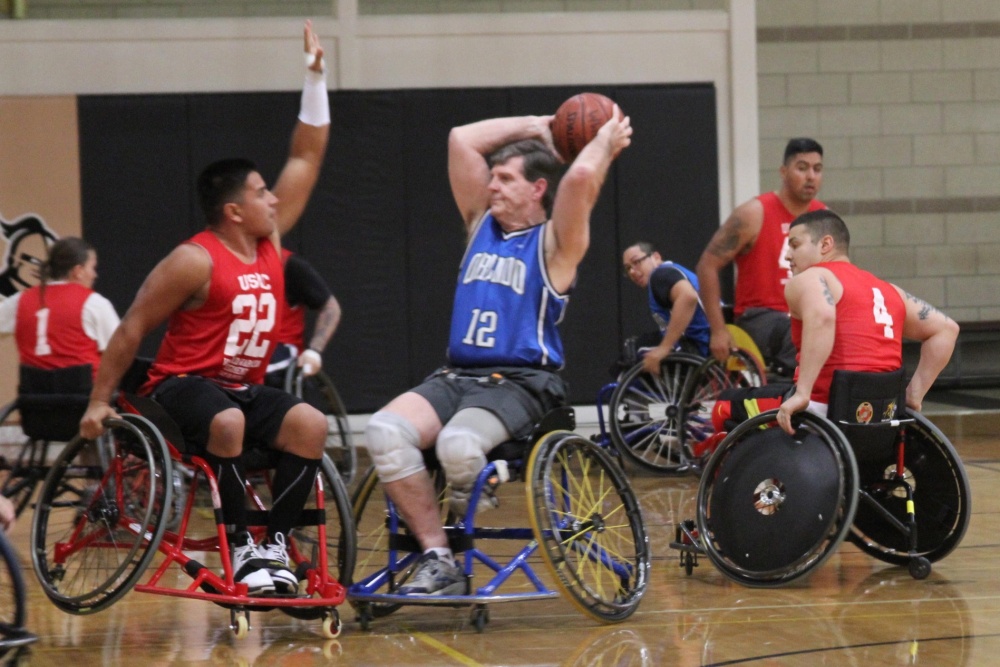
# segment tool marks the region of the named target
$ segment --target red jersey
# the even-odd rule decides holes
[[[304,339],[306,319],[306,308],[304,304],[293,306],[289,304],[287,296],[283,290],[279,300],[279,320],[280,324],[276,338],[276,343],[295,345],[300,351],[304,349]],[[282,263],[285,263],[292,252],[282,248]]]
[[[149,374],[149,380],[143,389],[147,392],[168,376],[192,374],[231,383],[259,384],[262,380],[268,360],[272,354],[278,325],[279,301],[283,298],[284,282],[282,263],[279,254],[268,237],[258,240],[255,261],[246,264],[231,251],[211,232],[206,230],[186,241],[204,248],[211,256],[212,268],[208,297],[197,309],[176,311],[170,318],[167,331]]]
[[[15,336],[21,363],[28,366],[51,370],[90,363],[95,376],[100,363],[101,355],[97,342],[86,333],[83,321],[84,305],[94,291],[75,282],[45,285],[43,305],[41,287],[37,285],[20,294],[16,319]]]
[[[834,370],[845,370],[875,372],[894,371],[902,367],[902,340],[906,311],[905,304],[896,289],[890,284],[848,262],[837,261],[817,264],[833,273],[843,286],[842,298],[836,305],[836,324],[833,348],[812,389],[811,400],[824,404],[829,402],[829,393]],[[802,321],[793,317],[791,321],[792,339],[797,349],[801,350]],[[795,378],[799,379],[797,368]]]
[[[788,211],[776,193],[768,192],[757,197],[763,206],[763,220],[760,231],[750,251],[736,257],[737,277],[735,289],[734,315],[738,317],[749,308],[763,307],[783,312],[789,312],[784,296],[784,288],[791,276],[790,267],[785,257],[788,249],[788,232],[790,224],[797,216]],[[826,205],[815,199],[809,203],[808,211],[826,209]]]

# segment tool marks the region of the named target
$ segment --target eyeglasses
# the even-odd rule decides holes
[[[641,263],[647,259],[652,256],[652,253],[648,253],[640,257],[625,263],[622,270],[624,275],[628,278],[632,271],[637,269]]]

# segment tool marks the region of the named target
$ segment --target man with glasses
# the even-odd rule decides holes
[[[689,269],[670,261],[665,261],[651,243],[642,241],[627,248],[623,254],[623,270],[626,276],[640,288],[647,289],[649,306],[653,317],[660,329],[651,335],[640,336],[637,342],[641,352],[644,347],[643,366],[648,373],[657,373],[664,358],[675,350],[681,350],[704,356],[709,355],[710,327],[698,296],[698,279]]]

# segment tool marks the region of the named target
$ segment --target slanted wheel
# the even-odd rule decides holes
[[[617,622],[625,619],[635,611],[647,587],[650,559],[647,539],[638,503],[623,471],[606,452],[587,439],[565,431],[556,431],[543,437],[533,448],[527,467],[527,496],[531,525],[543,559],[552,571],[558,587],[583,612],[603,622]]]
[[[715,433],[712,421],[712,411],[721,392],[731,388],[759,387],[766,383],[764,371],[758,366],[752,354],[738,348],[724,364],[711,357],[702,361],[697,370],[689,375],[682,393],[681,406],[681,433],[683,450],[687,458],[700,464],[711,454],[710,447],[698,445],[707,442]]]
[[[167,446],[153,425],[137,415],[126,415],[124,419],[107,421],[111,458],[102,464],[102,440],[95,441],[78,438],[69,443],[54,463],[42,488],[33,521],[31,538],[33,567],[45,593],[57,607],[69,613],[86,614],[104,609],[125,594],[137,581],[155,554],[164,531],[171,502],[172,488]]]
[[[971,494],[967,474],[957,452],[942,432],[921,413],[910,413],[915,422],[906,426],[906,438],[904,461],[904,477],[912,487],[917,529],[917,547],[914,555],[923,557],[932,563],[944,558],[962,541],[971,517]],[[908,538],[864,502],[860,502],[849,539],[866,553],[882,561],[898,565],[911,564]],[[870,482],[887,478],[896,471],[895,461],[863,461],[859,462],[863,489]],[[880,505],[906,525],[907,520],[905,495],[898,491],[874,496]]]
[[[774,409],[742,423],[725,438],[705,467],[698,493],[697,516],[699,532],[706,552],[723,574],[744,585],[763,587],[784,585],[811,572],[835,551],[850,527],[857,505],[857,468],[852,452],[840,431],[830,422],[807,413],[796,417],[797,431],[792,437],[776,426]]]
[[[335,466],[325,453],[320,463],[319,473],[322,477],[325,513],[325,545],[329,575],[345,586],[351,579],[355,564],[357,544],[355,526],[348,492]],[[321,548],[318,525],[303,525],[293,528],[288,537],[288,550],[292,568],[301,579],[305,578],[309,569],[316,567],[320,562]],[[292,617],[307,620],[321,619],[328,612],[324,607],[279,607],[281,611]],[[273,503],[268,484],[261,483],[265,477],[252,475],[251,480],[255,482],[255,492],[267,508]],[[317,507],[314,489],[309,496],[305,508],[311,510]]]
[[[326,452],[335,465],[346,486],[350,486],[356,474],[357,458],[345,406],[331,378],[321,369],[315,376],[305,377],[299,372],[294,374],[290,391],[321,411],[326,417],[328,425],[327,436],[325,448]]]
[[[26,436],[20,428],[21,420],[16,401],[12,401],[0,409],[0,440],[4,445],[4,449],[8,454],[0,458],[0,493],[9,498],[14,506],[16,515],[20,515],[30,502],[36,487],[44,478],[47,472],[46,464],[47,442]]]
[[[389,510],[386,498],[374,468],[370,467],[362,477],[352,497],[353,514],[357,532],[357,558],[352,583],[360,581],[389,566]],[[358,612],[363,629],[367,629],[367,625],[372,619],[386,616],[396,611],[401,605],[389,603],[351,602]],[[438,495],[443,521],[449,521],[448,505],[445,499],[446,482],[442,473],[436,470],[430,470]],[[405,584],[415,568],[416,560],[414,556],[411,567],[394,575],[390,590]],[[407,553],[400,551],[396,554],[397,559],[402,559]],[[407,530],[400,519],[402,534],[408,534]]]
[[[6,536],[3,530],[0,530],[0,557],[4,561],[0,566],[0,633],[5,637],[11,632],[16,632],[24,628],[26,620],[26,590],[17,555]]]
[[[684,407],[684,390],[689,378],[701,367],[702,359],[693,355],[674,353],[663,360],[660,374],[652,375],[645,372],[641,362],[627,371],[619,381],[610,401],[610,431],[612,442],[630,461],[649,470],[670,474],[685,472],[689,469],[689,462],[683,449],[684,439],[683,413]]]

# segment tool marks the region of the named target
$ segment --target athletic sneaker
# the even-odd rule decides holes
[[[421,556],[418,562],[416,571],[408,582],[397,590],[398,594],[413,595],[458,595],[466,593],[467,589],[466,578],[458,565],[449,565],[439,559],[438,554],[434,552],[427,552]]]
[[[266,568],[267,562],[248,533],[246,537],[247,544],[233,548],[232,563],[235,582],[247,584],[249,597],[275,593],[274,581]]]
[[[265,567],[273,581],[276,593],[280,595],[294,595],[298,589],[298,580],[295,574],[289,567],[289,558],[286,546],[285,536],[280,533],[275,533],[275,542],[269,544],[262,549],[262,556],[266,561]]]

